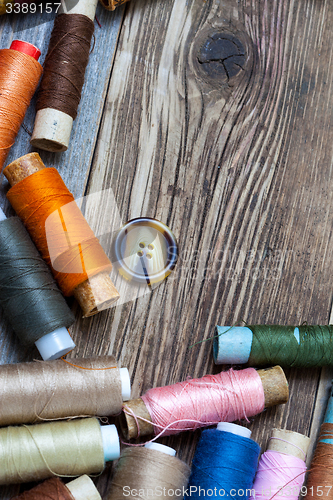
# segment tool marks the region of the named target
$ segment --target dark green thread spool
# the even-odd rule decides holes
[[[47,335],[51,336],[59,329],[70,338],[68,332],[63,330],[71,325],[75,319],[54,280],[46,264],[42,259],[19,218],[15,217],[7,219],[1,218],[0,225],[0,303],[3,308],[4,314],[23,344],[31,345],[39,341]],[[66,353],[61,348],[54,356],[43,358],[48,360]],[[75,346],[72,341],[68,343],[67,352]]]
[[[285,367],[312,367],[333,366],[333,325],[315,326],[305,325],[299,326],[253,325],[241,327],[216,327],[213,347],[214,361],[218,364],[247,364],[251,366],[279,365]]]

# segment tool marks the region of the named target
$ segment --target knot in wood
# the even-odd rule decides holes
[[[245,48],[240,40],[231,33],[220,32],[209,36],[200,48],[198,56],[198,61],[202,68],[210,77],[222,79],[222,80],[227,82],[241,71],[244,69],[246,58]]]

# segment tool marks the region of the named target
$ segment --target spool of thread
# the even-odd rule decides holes
[[[14,500],[88,500],[102,500],[98,491],[91,479],[86,474],[80,477],[66,484],[66,485],[57,477],[49,479],[28,491],[26,491],[11,499]]]
[[[50,267],[60,288],[65,296],[74,295],[83,310],[84,317],[92,316],[102,310],[109,308],[120,297],[109,276],[112,266],[102,247],[77,206],[73,196],[68,190],[56,169],[52,168],[46,168],[37,153],[30,153],[13,162],[3,170],[12,188],[7,192],[7,197],[18,215],[25,225],[31,237],[44,259]]]
[[[49,269],[41,257],[20,220],[16,217],[8,219],[0,208],[0,301],[4,314],[23,344],[31,346],[35,343],[41,355],[44,360],[55,359],[66,354],[73,349],[75,345],[68,332],[67,328],[74,323],[75,319],[54,280]]]
[[[63,6],[60,14],[56,17],[44,66],[44,76],[42,80],[38,96],[36,118],[31,143],[34,147],[53,152],[66,151],[68,147],[73,123],[77,115],[77,111],[81,96],[85,73],[89,58],[91,40],[94,32],[94,19],[98,0],[79,0],[68,13],[64,13]]]
[[[1,171],[10,149],[14,142],[30,103],[31,99],[35,92],[42,73],[42,67],[38,61],[40,54],[40,50],[28,43],[16,40],[14,40],[9,49],[4,49],[0,50],[0,87],[1,91],[0,96],[0,171]]]
[[[262,366],[276,364],[286,367],[312,367],[333,366],[333,325],[319,326],[302,325],[297,327],[291,326],[263,325],[241,327],[230,327],[216,326],[213,348],[214,360],[216,364],[243,364],[247,363],[251,366]]]
[[[101,426],[96,418],[89,418],[63,422],[56,422],[46,423],[29,426],[5,427],[0,429],[0,485],[42,480],[54,476],[72,477],[84,474],[97,474],[103,471],[106,462],[120,458],[120,448],[117,430],[114,425]]]
[[[208,375],[200,379],[194,379],[161,388],[150,389],[145,395],[138,399],[129,401],[123,408],[122,430],[127,439],[151,434],[160,435],[171,435],[187,430],[194,430],[198,428],[216,424],[221,421],[230,422],[256,415],[268,407],[288,402],[288,384],[283,371],[279,366],[270,369],[257,371],[251,368],[239,371],[231,370],[214,375]]]
[[[333,500],[332,484],[333,486],[333,391],[332,391],[329,399],[323,424],[321,426],[319,439],[309,471],[307,479],[306,486],[302,488],[302,496],[307,500],[318,500],[323,497],[329,500]]]
[[[33,423],[43,421],[82,416],[107,416],[116,415],[121,412],[122,403],[130,398],[131,384],[127,368],[118,368],[114,356],[102,356],[97,358],[72,360],[73,364],[65,360],[59,360],[47,362],[35,362],[5,365],[0,366],[0,426]]]
[[[280,429],[273,429],[272,435],[266,452],[261,456],[258,469],[254,483],[251,499],[265,500],[269,500],[273,498],[287,497],[291,500],[297,500],[299,496],[305,478],[306,466],[305,461],[310,439],[302,434]]]
[[[124,496],[145,498],[154,500],[163,496],[171,500],[176,500],[183,497],[187,485],[190,472],[189,466],[175,456],[176,452],[174,449],[157,443],[147,443],[144,447],[132,448],[128,448],[123,451],[117,465],[108,496],[108,500],[123,500]]]
[[[203,497],[224,498],[233,498],[237,500],[246,500],[250,495],[258,463],[260,451],[260,446],[250,438],[252,432],[248,429],[231,423],[219,423],[216,429],[207,429],[203,431],[195,452],[192,464],[188,490],[192,500],[196,500]]]

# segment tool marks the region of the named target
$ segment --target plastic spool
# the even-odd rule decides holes
[[[43,360],[46,361],[53,360],[65,355],[75,348],[75,344],[72,339],[66,327],[62,327],[64,328],[59,328],[45,335],[35,342],[35,344]],[[7,219],[5,215],[0,207],[0,222]]]
[[[120,443],[118,434],[117,429],[115,425],[106,425],[101,427],[102,439],[103,443],[104,455],[104,459],[106,462],[115,460],[120,457]]]
[[[244,437],[250,439],[251,437],[251,430],[245,427],[241,426],[237,424],[226,422],[221,422],[217,424],[217,430],[227,432]]]
[[[127,401],[130,400],[131,394],[131,382],[129,372],[127,368],[123,367],[119,369],[119,372],[121,380],[122,392],[122,397],[123,401]]]
[[[168,446],[160,444],[161,443],[152,442],[151,443],[147,443],[145,444],[145,448],[151,449],[169,455],[173,457],[176,455],[176,450]]]
[[[65,113],[61,111],[50,108],[45,108],[37,112],[32,137],[30,142],[34,147],[51,152],[62,152],[68,150],[73,123],[73,118]],[[74,14],[79,14],[87,16],[90,20],[94,21],[98,0],[80,0],[70,10],[66,12],[64,2],[59,12],[69,15]]]
[[[213,350],[214,362],[217,364],[244,364],[248,362],[250,356],[252,344],[253,334],[251,330],[246,327],[236,326],[232,327],[228,326],[217,326],[216,329],[213,346]]]

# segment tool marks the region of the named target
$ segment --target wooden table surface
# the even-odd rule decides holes
[[[119,211],[119,223],[140,216],[154,217],[168,224],[178,239],[181,257],[173,274],[152,292],[129,300],[90,319],[82,319],[76,303],[70,303],[78,319],[71,331],[77,346],[72,356],[88,356],[113,353],[121,365],[130,368],[134,398],[151,388],[214,372],[211,340],[191,347],[194,343],[212,337],[214,326],[247,322],[251,324],[328,324],[332,305],[333,246],[332,242],[333,196],[331,185],[333,174],[333,115],[331,27],[333,23],[333,3],[326,0],[204,0],[134,0],[111,13],[98,6],[95,47],[91,55],[83,95],[68,151],[61,154],[39,153],[47,166],[56,166],[76,198],[105,192],[114,197]],[[310,435],[314,445],[332,377],[330,369],[287,369],[291,397],[288,404],[264,412],[250,422],[254,437],[265,450],[271,427],[280,427]],[[45,14],[0,17],[1,48],[7,48],[14,37],[37,44],[45,57],[55,15]],[[27,361],[38,357],[37,351],[24,351],[0,313],[0,363]],[[33,150],[29,143],[35,108],[31,106],[7,162]],[[163,439],[178,450],[180,458],[190,463],[200,432]],[[109,243],[112,229],[108,209],[92,202],[90,217]],[[95,482],[105,499],[112,469],[110,465]],[[9,216],[13,213],[4,195],[9,186],[2,177],[0,205]],[[1,498],[8,498],[19,490],[16,486],[1,489]]]

